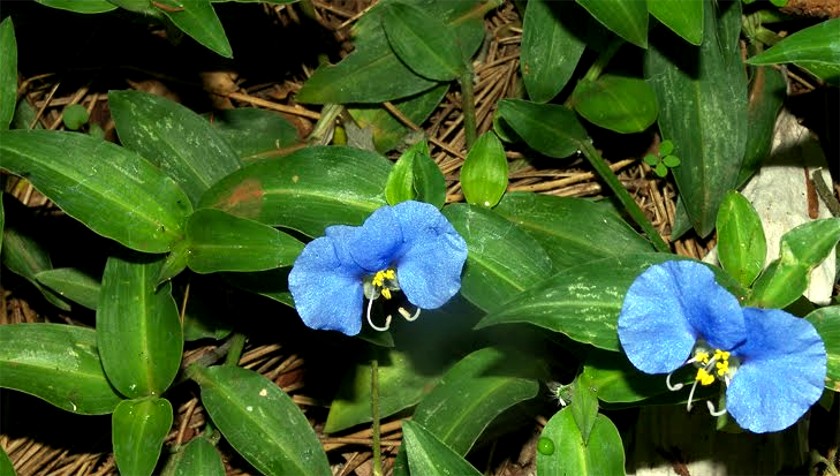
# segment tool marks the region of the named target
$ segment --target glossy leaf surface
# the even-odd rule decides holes
[[[213,421],[234,449],[258,470],[267,475],[299,474],[314,475],[330,475],[331,471],[321,445],[308,421],[291,399],[271,381],[256,372],[237,367],[218,366],[209,368],[196,368],[192,378],[200,385],[202,402]]]
[[[646,0],[575,0],[601,23],[609,29],[627,41],[643,48],[647,47],[648,15]]]
[[[179,28],[199,43],[226,58],[233,58],[232,50],[221,23],[212,6],[210,0],[193,0],[189,1],[178,2],[179,7],[175,9],[158,9]]]
[[[183,221],[192,211],[189,199],[175,182],[137,154],[113,144],[78,133],[43,131],[0,131],[0,153],[3,168],[17,175],[24,176],[39,190],[69,215],[79,220],[99,234],[113,239],[132,249],[153,253],[167,252],[173,243],[181,238]]]
[[[14,115],[17,101],[17,58],[18,54],[14,28],[11,17],[7,17],[0,24],[0,51],[4,51],[0,58],[0,130],[8,129]]]
[[[187,444],[173,457],[174,461],[163,474],[163,476],[191,476],[195,475],[210,476],[225,476],[225,466],[219,453],[215,446],[204,435],[193,439]]]
[[[249,162],[281,155],[299,143],[298,131],[292,123],[287,120],[279,113],[268,110],[248,107],[216,111],[212,114],[211,123],[216,131],[230,146],[242,162]]]
[[[0,387],[14,389],[33,395],[69,412],[88,415],[109,414],[115,409],[121,398],[108,381],[103,371],[96,343],[96,331],[74,325],[40,324],[10,324],[0,326]]]
[[[480,136],[470,150],[462,166],[460,180],[464,195],[469,204],[491,208],[497,204],[507,189],[508,181],[508,163],[502,143],[493,131],[488,131]]]
[[[812,65],[829,73],[826,79],[833,83],[840,81],[840,24],[840,18],[833,18],[801,30],[785,38],[775,45],[762,53],[751,58],[747,62],[754,65],[767,65],[793,62],[807,69]]]
[[[104,369],[111,383],[123,394],[131,398],[160,395],[169,387],[179,369],[182,355],[183,339],[177,306],[171,295],[171,283],[157,286],[162,260],[143,255],[129,258],[112,257],[108,259],[103,276],[96,316],[97,340]]]
[[[699,46],[702,42],[704,30],[704,0],[653,0],[647,2],[647,6],[648,10],[654,17],[691,44]]]
[[[723,268],[738,281],[743,287],[749,287],[762,270],[764,265],[767,252],[767,247],[763,228],[760,218],[751,204],[739,192],[729,191],[720,207],[716,226],[718,234],[718,256]]]
[[[153,474],[165,439],[173,423],[173,410],[169,401],[162,398],[153,397],[136,400],[123,400],[117,407],[112,416],[112,439],[116,464],[121,474],[131,475],[146,476]]]
[[[827,360],[827,368],[826,387],[836,392],[840,391],[840,306],[835,305],[815,310],[806,316],[806,319],[813,324],[826,346]]]
[[[105,0],[88,0],[84,1],[72,0],[37,0],[38,3],[48,7],[71,11],[76,13],[91,14],[102,13],[115,10],[117,6]]]
[[[481,474],[457,453],[451,449],[430,431],[414,421],[404,421],[402,427],[404,435],[403,440],[406,450],[409,464],[412,474],[419,474],[433,476],[446,476],[450,475],[477,476]]]
[[[61,298],[59,294],[43,286],[36,277],[39,273],[53,269],[51,258],[42,244],[31,237],[30,230],[19,229],[15,227],[4,225],[3,236],[2,261],[8,270],[24,278],[36,287],[47,301],[61,310],[70,310],[68,303]]]
[[[498,102],[498,114],[529,147],[552,158],[565,158],[575,153],[579,148],[578,144],[582,141],[589,140],[586,132],[578,121],[574,112],[564,106],[552,105],[544,105],[517,99],[505,99]]]
[[[580,81],[574,91],[571,100],[576,111],[591,123],[610,130],[621,133],[634,133],[643,131],[655,122],[658,112],[658,107],[656,97],[651,87],[644,80],[622,76],[604,75],[593,81]]]
[[[605,415],[597,415],[588,443],[585,442],[569,407],[555,414],[549,421],[543,430],[542,437],[552,441],[554,450],[550,455],[537,451],[537,469],[540,474],[571,474],[583,476],[601,476],[624,475],[624,451],[620,435],[614,424]]]
[[[50,269],[38,272],[34,276],[36,280],[54,291],[64,298],[77,303],[89,309],[95,310],[98,303],[100,288],[100,283],[96,280],[88,275],[74,268],[60,268],[56,269]]]

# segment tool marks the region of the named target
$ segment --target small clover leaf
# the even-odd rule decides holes
[[[657,176],[664,178],[667,174],[669,168],[677,167],[681,162],[678,157],[672,154],[675,148],[673,142],[666,140],[660,143],[658,156],[650,153],[644,156],[643,161],[651,167]]]

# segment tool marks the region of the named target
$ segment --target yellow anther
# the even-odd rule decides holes
[[[724,360],[716,363],[717,375],[722,377],[723,376],[729,371],[729,364],[728,360]]]
[[[701,368],[697,372],[696,379],[702,385],[706,386],[712,384],[715,380],[713,375],[708,373],[705,369]]]
[[[382,288],[381,293],[382,296],[386,298],[384,299],[391,299],[391,293],[390,289],[386,288]]]
[[[726,361],[729,357],[731,352],[725,351],[718,349],[715,350],[714,358],[715,360]]]
[[[374,286],[379,287],[383,287],[386,280],[394,280],[396,277],[395,271],[392,269],[387,269],[376,272],[374,276],[371,281]]]
[[[706,365],[709,361],[709,353],[704,351],[697,351],[695,354],[695,360]]]

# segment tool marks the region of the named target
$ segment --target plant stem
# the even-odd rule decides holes
[[[624,40],[616,38],[610,42],[606,48],[601,52],[595,61],[590,67],[583,77],[582,81],[594,81],[599,78],[604,69],[618,50],[624,43]]]
[[[237,366],[241,357],[245,343],[245,335],[240,333],[236,333],[230,338],[231,345],[226,357],[224,365],[231,366]]]
[[[607,184],[619,200],[631,217],[642,229],[654,246],[659,252],[670,252],[670,248],[661,237],[657,231],[646,217],[640,207],[621,184],[617,177],[612,171],[604,160],[593,146],[590,141],[586,140],[579,143],[582,152],[598,174]]]
[[[372,438],[373,476],[383,476],[382,468],[380,438],[380,423],[379,400],[378,362],[378,360],[375,356],[371,361],[371,404],[372,426]]]
[[[476,139],[477,132],[476,119],[475,102],[473,82],[473,73],[471,65],[467,64],[466,69],[459,79],[461,89],[463,121],[465,132],[465,141],[467,152],[472,146]]]

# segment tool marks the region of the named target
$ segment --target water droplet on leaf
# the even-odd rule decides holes
[[[549,455],[553,454],[555,450],[555,446],[553,441],[549,438],[545,437],[540,437],[537,443],[537,449],[540,453],[545,455]]]

